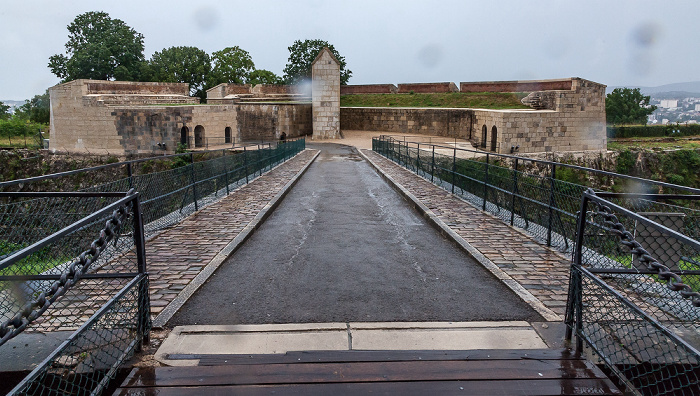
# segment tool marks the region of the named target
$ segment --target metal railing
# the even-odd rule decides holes
[[[37,200],[59,208],[90,208],[91,213],[81,213],[74,216],[46,216],[33,212],[15,213],[14,219],[18,225],[29,223],[41,228],[41,218],[50,222],[49,229],[60,228],[37,240],[36,234],[23,235],[21,229],[3,221],[0,232],[0,354],[17,338],[23,343],[34,339],[22,340],[23,332],[53,332],[70,329],[73,333],[37,365],[10,393],[19,395],[60,394],[99,394],[116,374],[117,370],[149,338],[150,318],[144,235],[139,194],[132,191],[127,193],[109,192],[96,193],[92,192],[0,192],[0,198],[12,198],[18,208]]]
[[[233,190],[249,182],[256,177],[294,156],[305,148],[305,140],[301,138],[262,146],[258,145],[236,147],[234,151],[228,149],[185,153],[121,162],[84,169],[0,183],[0,191],[69,191],[114,192],[134,189],[140,193],[144,217],[145,231],[147,236],[175,224],[196,211],[228,195]],[[51,225],[50,217],[62,218],[66,217],[79,218],[81,214],[90,213],[94,209],[88,201],[75,202],[71,201],[54,202],[47,198],[28,200],[20,205],[11,201],[9,197],[0,197],[0,224],[13,224],[14,230],[36,241],[56,230]],[[42,223],[41,227],[34,226],[39,219]],[[27,213],[36,213],[30,217]]]
[[[700,194],[698,189],[645,179],[573,165],[503,154],[458,148],[453,146],[398,140],[390,136],[381,136],[372,140],[372,150],[399,164],[480,208],[500,218],[508,224],[522,228],[541,242],[565,252],[572,252],[573,240],[576,230],[576,220],[581,198],[588,184],[595,184],[598,188],[619,191],[658,192],[682,194]]]
[[[566,314],[567,339],[577,338],[576,347],[581,351],[585,344],[630,393],[648,395],[694,395],[700,393],[700,337],[700,248],[697,213],[683,206],[672,205],[667,202],[691,201],[700,202],[700,195],[674,195],[599,193],[589,190],[583,195],[579,214]],[[626,207],[635,207],[638,213]],[[657,210],[666,205],[665,211]]]

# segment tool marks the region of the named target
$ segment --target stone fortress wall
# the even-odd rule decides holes
[[[391,133],[424,134],[467,139],[482,150],[500,153],[521,153],[607,150],[607,139],[605,129],[605,85],[579,78],[570,79],[484,82],[461,82],[460,87],[462,92],[531,92],[522,101],[533,109],[502,110],[426,108],[357,108],[345,107],[341,109],[341,125],[343,130],[366,130]],[[379,93],[386,90],[384,86],[374,89],[376,85],[352,86],[345,92]],[[423,91],[413,89],[414,92],[435,92],[441,88],[445,92],[453,92],[446,83],[427,84]]]
[[[221,84],[207,91],[208,104],[199,104],[199,99],[189,96],[188,84],[77,80],[50,87],[51,109],[50,147],[54,150],[119,155],[173,153],[181,142],[191,148],[222,148],[242,141],[269,140],[310,135],[314,138],[339,138],[341,130],[362,130],[391,133],[426,134],[467,139],[482,150],[501,153],[520,153],[605,150],[607,142],[605,130],[605,85],[578,78],[551,80],[460,83],[462,92],[531,92],[522,102],[532,109],[504,110],[428,108],[340,108],[340,94],[415,92],[460,92],[455,83],[385,84],[340,86],[339,64],[328,50],[323,50],[312,65],[312,81],[310,86],[285,86]]]
[[[213,100],[211,104],[199,104],[199,98],[189,96],[188,84],[81,80],[75,80],[50,88],[51,114],[50,146],[52,150],[129,156],[143,154],[173,153],[181,142],[191,148],[212,148],[228,146],[243,140],[276,140],[284,133],[287,138],[311,134],[311,103],[293,103],[268,95],[264,101],[245,103],[238,101]],[[235,90],[237,86],[223,88]]]

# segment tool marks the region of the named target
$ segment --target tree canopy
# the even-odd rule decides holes
[[[10,105],[5,105],[4,103],[0,101],[0,120],[4,120],[8,119],[11,115],[9,112]]]
[[[347,85],[352,73],[346,66],[345,58],[341,56],[335,48],[326,41],[316,39],[314,40],[294,41],[293,45],[287,48],[290,53],[287,64],[283,70],[285,83],[290,84],[298,83],[302,80],[311,78],[311,65],[313,61],[324,47],[328,47],[340,64],[340,79],[341,85]]]
[[[255,66],[249,53],[237,46],[232,47],[228,47],[222,50],[214,52],[211,57],[212,67],[209,86],[214,86],[223,83],[243,84],[249,81],[251,72],[255,71]]]
[[[260,84],[277,85],[283,84],[282,78],[278,76],[274,73],[270,71],[263,69],[256,69],[250,73],[247,83],[254,85]]]
[[[119,19],[112,19],[106,12],[87,12],[77,16],[68,27],[69,35],[68,41],[65,45],[66,54],[57,54],[50,57],[48,66],[53,74],[65,81],[83,78],[89,79],[108,80],[114,79],[131,81],[138,80],[144,59],[143,35],[127,25]]]
[[[611,124],[646,124],[649,116],[657,107],[649,104],[650,96],[643,96],[639,88],[629,89],[631,88],[615,88],[606,98],[606,110],[607,122]]]
[[[155,81],[164,82],[175,82],[188,83],[190,88],[190,94],[206,100],[206,92],[205,92],[207,80],[211,71],[211,61],[209,55],[204,51],[196,47],[182,46],[166,48],[159,52],[154,53],[149,63],[151,73]]]
[[[17,108],[15,112],[16,117],[38,123],[49,123],[50,119],[50,99],[48,89],[43,95],[35,95],[32,99],[28,100],[22,105]]]

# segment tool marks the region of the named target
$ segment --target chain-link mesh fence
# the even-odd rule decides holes
[[[403,166],[480,208],[493,214],[509,224],[522,228],[541,242],[571,254],[576,227],[577,214],[584,191],[592,186],[597,190],[676,194],[698,194],[700,190],[572,165],[441,145],[397,140],[389,136],[373,137],[372,146],[373,151]]]
[[[576,334],[579,350],[584,342],[631,392],[648,395],[670,394],[698,394],[700,390],[700,292],[700,244],[697,237],[697,211],[681,204],[685,201],[700,201],[700,195],[673,195],[598,193],[588,190],[583,197],[576,235],[576,246],[572,268],[566,317],[569,339]]]
[[[11,394],[88,394],[104,387],[122,362],[129,358],[147,334],[150,326],[150,311],[148,299],[148,278],[146,274],[143,227],[138,194],[131,191],[127,193],[66,192],[62,193],[14,193],[0,192],[0,197],[14,199],[4,214],[8,220],[17,220],[17,226],[1,228],[0,235],[3,244],[0,249],[0,354],[8,346],[7,342],[25,332],[44,333],[69,330],[76,332],[37,367]],[[40,208],[41,212],[31,211]]]
[[[77,331],[22,382],[13,392],[20,394],[83,394],[98,393],[148,334],[150,318],[148,287],[142,241],[147,236],[175,224],[193,212],[224,197],[232,191],[305,149],[304,138],[271,144],[242,147],[232,150],[196,152],[113,164],[0,184],[0,353],[5,342],[23,332]],[[139,192],[124,197],[128,190]],[[138,195],[139,205],[131,203]]]
[[[0,183],[0,192],[25,192],[30,191],[53,192],[78,191],[101,192],[116,192],[134,189],[140,193],[147,236],[175,224],[196,211],[222,198],[237,188],[294,156],[305,148],[305,140],[301,138],[262,145],[241,146],[231,149],[185,153],[111,164],[68,172]],[[0,227],[12,229],[14,233],[40,235],[43,230],[45,236],[57,229],[50,224],[66,224],[69,218],[76,219],[92,211],[107,198],[96,198],[92,201],[84,199],[76,201],[46,197],[33,199],[8,196],[0,198]],[[12,239],[6,241],[0,238],[0,250],[3,243],[17,243]]]

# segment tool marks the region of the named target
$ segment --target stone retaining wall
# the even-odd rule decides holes
[[[459,89],[454,82],[441,82],[437,83],[410,83],[398,84],[398,93],[438,93],[459,92]]]
[[[410,108],[380,108],[358,107],[342,107],[340,113],[341,125],[343,130],[361,130],[433,135],[450,137],[469,138],[474,111],[469,109]]]
[[[366,94],[394,94],[398,93],[398,88],[393,84],[369,84],[365,85],[341,85],[341,95]]]

